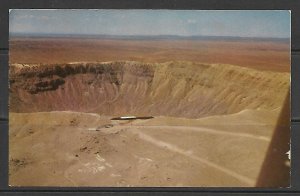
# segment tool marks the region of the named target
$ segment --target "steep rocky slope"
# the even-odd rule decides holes
[[[256,70],[238,66],[219,64],[206,64],[186,62],[171,62],[150,64],[130,61],[107,62],[94,63],[79,62],[64,64],[10,64],[10,112],[29,112],[67,110],[86,112],[93,112],[105,115],[156,115],[196,118],[213,115],[236,113],[245,109],[264,109],[271,110],[280,107],[289,89],[290,75],[286,73]]]

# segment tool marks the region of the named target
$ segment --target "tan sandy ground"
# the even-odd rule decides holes
[[[257,178],[274,129],[280,109],[271,111],[261,110],[245,110],[236,114],[208,117],[200,119],[190,119],[160,116],[147,120],[125,121],[109,121],[110,117],[87,113],[65,112],[22,113],[10,113],[10,130],[9,134],[10,153],[9,184],[15,186],[163,186],[254,186]],[[113,126],[100,127],[111,123]]]

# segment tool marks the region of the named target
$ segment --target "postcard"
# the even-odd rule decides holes
[[[288,154],[290,143],[290,94],[290,12],[286,10],[169,10],[55,9],[51,10],[33,9],[12,9],[9,18],[9,186],[86,187],[284,187],[289,187],[290,163]]]

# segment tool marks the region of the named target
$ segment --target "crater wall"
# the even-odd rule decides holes
[[[92,63],[79,62],[64,64],[10,64],[10,112],[32,112],[68,110],[86,112],[93,112],[103,115],[117,116],[122,115],[135,115],[172,116],[192,118],[198,118],[206,116],[235,113],[247,109],[266,109],[270,110],[277,109],[281,106],[289,89],[290,73],[263,71],[238,66],[223,64],[207,64],[187,62],[146,63],[127,61]]]

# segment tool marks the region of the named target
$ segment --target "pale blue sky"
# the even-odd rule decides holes
[[[290,11],[222,11],[172,10],[77,10],[21,10],[17,9],[10,12],[9,28],[11,33],[33,33],[38,34],[42,33],[53,34],[97,34],[120,35],[170,35],[193,36],[228,36],[251,37],[265,37],[286,38],[290,37]]]

